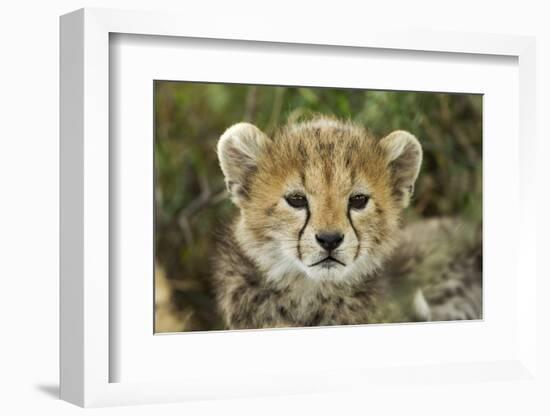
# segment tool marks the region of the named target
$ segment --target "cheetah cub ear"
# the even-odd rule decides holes
[[[264,150],[269,140],[268,136],[255,126],[251,124],[242,122],[232,126],[225,131],[218,141],[217,150],[220,165],[224,175],[227,188],[231,195],[233,202],[239,206],[241,201],[247,198],[248,190],[248,180],[251,174],[256,170],[257,164],[257,160]]]
[[[416,137],[405,131],[398,130],[393,132],[381,140],[380,144],[385,151],[389,166],[391,170],[394,189],[393,193],[403,208],[409,205],[410,198],[414,190],[414,185],[419,173],[422,160],[422,149],[420,144]]]

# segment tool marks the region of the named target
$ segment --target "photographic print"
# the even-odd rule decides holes
[[[204,83],[157,80],[154,84],[155,248],[155,333],[174,332],[352,325],[482,319],[482,95],[473,94]]]

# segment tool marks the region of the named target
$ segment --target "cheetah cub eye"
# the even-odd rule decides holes
[[[307,198],[303,195],[298,193],[294,193],[286,196],[285,197],[286,202],[292,207],[298,209],[304,208],[307,207],[308,203]]]
[[[349,207],[350,209],[361,210],[365,208],[370,198],[368,195],[362,194],[356,194],[358,195],[354,195],[349,198]]]

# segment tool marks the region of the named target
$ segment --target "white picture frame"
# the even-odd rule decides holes
[[[83,9],[61,17],[61,357],[61,398],[81,406],[98,406],[179,401],[201,398],[244,397],[257,395],[309,393],[376,386],[380,384],[461,380],[478,384],[485,380],[510,380],[519,382],[536,377],[536,318],[535,217],[529,213],[536,212],[533,184],[535,155],[533,143],[535,136],[535,43],[533,38],[518,36],[410,31],[353,28],[329,36],[322,28],[305,32],[290,29],[282,31],[279,25],[249,23],[245,26],[221,19],[206,25],[199,20],[176,14],[96,9]],[[116,169],[109,148],[110,126],[110,38],[111,34],[119,34],[277,43],[283,51],[286,45],[329,45],[333,48],[362,48],[432,52],[443,54],[467,54],[475,60],[476,55],[506,56],[517,58],[519,93],[518,119],[520,144],[518,178],[510,178],[519,182],[517,214],[517,270],[523,270],[519,281],[514,316],[518,323],[514,351],[493,361],[485,359],[458,364],[444,361],[437,365],[420,361],[414,367],[392,368],[388,366],[351,369],[347,367],[295,372],[283,367],[279,373],[267,372],[263,378],[247,379],[224,373],[214,382],[207,374],[174,380],[151,377],[157,381],[113,381],[112,367],[119,358],[112,348],[113,328],[110,323],[115,306],[110,292],[114,291],[109,279],[116,261],[110,254],[110,230],[116,218],[111,217],[111,173]],[[235,32],[235,27],[246,27],[246,33]],[[348,328],[347,333],[358,332],[361,328]],[[231,334],[215,334],[230,340]],[[163,343],[170,343],[170,337],[163,337]],[[309,330],[292,330],[310,334]],[[233,337],[233,343],[244,342]],[[301,341],[308,342],[304,334]]]

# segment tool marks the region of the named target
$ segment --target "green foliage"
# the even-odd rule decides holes
[[[235,209],[227,199],[215,151],[217,140],[226,128],[239,121],[250,121],[269,134],[282,124],[299,120],[314,113],[334,116],[364,124],[378,138],[398,129],[408,130],[419,138],[424,150],[424,159],[413,202],[406,214],[410,219],[437,216],[461,216],[481,222],[482,168],[482,96],[469,94],[373,91],[345,89],[256,86],[156,81],[155,88],[156,257],[157,266],[162,268],[175,290],[173,297],[176,309],[191,317],[182,329],[209,329],[221,327],[210,293],[209,280],[215,231],[230,219]]]

